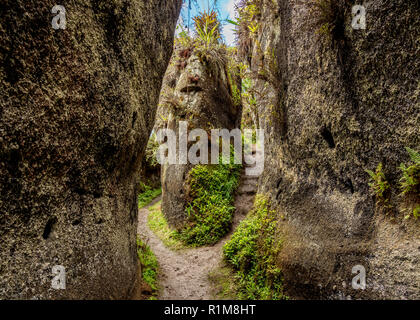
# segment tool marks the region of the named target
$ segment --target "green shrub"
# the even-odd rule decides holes
[[[406,149],[410,157],[411,163],[407,166],[401,162],[399,168],[402,172],[402,176],[400,180],[401,195],[414,195],[419,201],[420,189],[420,154],[414,150],[407,147]],[[416,219],[420,214],[420,204],[416,203],[413,210],[413,215]]]
[[[150,287],[153,291],[153,296],[155,296],[157,292],[157,284],[158,266],[158,262],[156,257],[149,247],[141,240],[137,238],[137,251],[141,266],[142,274],[142,278]]]
[[[413,193],[411,192],[419,193],[420,177],[420,154],[414,150],[407,147],[406,149],[409,154],[412,163],[407,167],[405,164],[401,163],[399,168],[402,172],[403,176],[400,180],[400,186],[402,190],[402,194]]]
[[[205,11],[194,17],[193,17],[195,29],[199,40],[207,47],[211,46],[213,44],[218,43],[221,36],[220,27],[220,22],[218,21],[217,12],[212,10],[208,13]]]
[[[218,165],[198,165],[191,170],[189,183],[190,187],[190,196],[192,200],[187,207],[186,211],[188,218],[188,223],[180,232],[179,238],[188,245],[197,246],[217,243],[230,229],[235,208],[233,205],[234,197],[234,193],[239,183],[240,171],[240,165],[230,164],[220,164]]]
[[[146,165],[150,168],[155,168],[159,166],[156,155],[157,151],[158,150],[160,145],[158,141],[155,133],[153,133],[149,138],[145,153],[145,157]]]
[[[277,267],[275,260],[278,253],[281,248],[281,242],[276,235],[276,216],[275,212],[269,209],[268,201],[263,195],[257,195],[254,206],[254,208],[249,217],[242,221],[229,242],[224,245],[223,250],[225,260],[236,270],[236,278],[239,286],[238,293],[240,299],[262,300],[269,299],[273,300],[288,299],[283,293],[283,279],[281,269]]]
[[[370,176],[370,180],[369,185],[373,191],[376,195],[378,202],[380,202],[384,204],[388,203],[389,199],[387,198],[386,193],[390,186],[387,180],[383,171],[383,167],[382,163],[379,163],[377,167],[375,172],[374,172],[370,170],[366,170],[366,171]]]
[[[149,186],[148,186],[141,182],[140,186],[142,191],[138,196],[138,200],[139,208],[142,208],[149,204],[152,200],[159,196],[162,192],[162,189],[160,188],[153,189]]]

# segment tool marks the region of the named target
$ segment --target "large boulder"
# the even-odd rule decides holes
[[[233,98],[234,94],[239,94],[240,86],[238,75],[233,66],[229,65],[227,51],[223,48],[206,49],[200,48],[179,46],[174,52],[171,63],[165,76],[156,123],[156,129],[165,128],[174,130],[178,137],[180,121],[188,122],[188,132],[194,129],[202,129],[206,131],[210,141],[210,129],[232,129],[240,127],[241,111],[241,102]],[[177,228],[182,228],[187,217],[185,208],[190,200],[189,195],[188,175],[194,165],[188,162],[188,164],[166,164],[161,166],[162,196],[162,210],[170,224]],[[188,147],[193,144],[189,142]]]
[[[151,0],[63,1],[67,18],[66,29],[52,29],[54,1],[46,0],[33,2],[4,0],[0,16],[0,145],[0,298],[18,299],[75,298],[79,299],[128,298],[135,284],[138,272],[136,249],[136,230],[137,218],[136,185],[139,167],[153,123],[163,77],[171,55],[175,25],[182,0],[157,1]],[[64,265],[66,273],[66,290],[52,289],[52,268],[56,265]]]
[[[265,170],[260,180],[259,192],[269,195],[272,205],[282,215],[277,228],[283,239],[283,249],[278,256],[278,263],[284,273],[286,289],[291,296],[311,298],[371,298],[420,299],[420,234],[419,221],[403,218],[407,199],[401,197],[398,182],[402,174],[397,168],[401,162],[407,163],[409,159],[404,147],[419,148],[420,126],[418,73],[419,3],[415,1],[394,1],[376,0],[365,2],[367,22],[366,29],[352,30],[352,1],[315,1],[330,4],[323,9],[297,0],[279,1],[257,0],[258,11],[252,18],[260,30],[254,34],[242,34],[241,50],[245,61],[250,63],[256,95],[260,126],[264,128],[266,141]],[[368,185],[369,179],[366,169],[374,170],[381,161],[390,186],[389,205],[378,204]],[[366,267],[367,290],[352,289],[352,268],[357,265]]]

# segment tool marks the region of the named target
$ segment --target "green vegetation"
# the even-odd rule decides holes
[[[251,59],[253,42],[257,38],[258,32],[260,29],[260,20],[261,14],[260,9],[262,6],[261,0],[243,0],[238,5],[238,12],[239,16],[236,22],[232,23],[237,26],[236,31],[236,35],[238,46],[239,56],[244,59]]]
[[[179,236],[177,231],[170,228],[161,210],[161,201],[160,201],[149,208],[148,223],[149,228],[158,236],[165,245],[167,247],[173,250],[178,250],[184,248],[185,246],[182,241],[179,240]]]
[[[218,165],[198,165],[191,170],[189,179],[190,190],[189,195],[192,199],[186,209],[189,221],[185,227],[181,230],[179,236],[187,245],[198,246],[216,243],[220,239],[228,232],[230,228],[235,207],[233,206],[234,194],[239,182],[240,172],[240,165],[230,164],[220,164]]]
[[[194,22],[195,29],[199,40],[204,44],[206,48],[218,42],[221,36],[220,33],[220,24],[218,21],[217,13],[213,10],[208,13],[205,11],[193,18]]]
[[[248,218],[241,222],[241,223],[229,242],[224,245],[223,251],[225,259],[236,271],[236,278],[239,287],[237,296],[241,299],[261,300],[268,299],[276,300],[281,299],[288,299],[283,293],[283,279],[281,270],[276,264],[275,259],[281,248],[282,242],[276,234],[276,216],[275,212],[269,209],[268,199],[261,195],[257,195],[253,210]]]
[[[408,218],[412,215],[416,218],[418,218],[420,214],[420,206],[419,202],[420,196],[420,154],[416,151],[410,148],[406,147],[407,152],[410,157],[410,163],[407,165],[402,162],[398,168],[402,171],[402,176],[399,181],[401,191],[400,196],[407,196],[407,203],[410,203],[409,210],[405,207],[404,211],[410,211],[404,218]],[[370,175],[370,181],[369,186],[371,187],[377,198],[377,204],[381,204],[386,208],[390,208],[389,200],[390,192],[390,185],[385,176],[383,169],[382,163],[379,163],[375,172],[368,170],[365,171]]]
[[[152,200],[159,196],[162,192],[162,189],[160,188],[153,189],[152,187],[148,186],[143,183],[140,183],[141,190],[142,190],[138,197],[139,208],[142,208],[149,204]]]
[[[141,240],[137,238],[137,251],[141,266],[142,274],[142,278],[145,283],[150,287],[152,291],[152,295],[151,300],[156,298],[158,288],[157,287],[158,262],[156,257],[149,247]]]
[[[145,159],[146,163],[149,168],[154,168],[159,167],[159,163],[158,163],[156,155],[157,151],[158,150],[160,145],[157,140],[156,134],[154,133],[153,132],[148,141],[148,142],[145,153]]]
[[[311,0],[309,3],[311,14],[314,18],[310,20],[313,21],[310,25],[313,28],[317,28],[317,33],[322,36],[326,39],[330,40],[337,40],[343,38],[344,28],[344,9],[346,0]]]
[[[240,106],[242,103],[241,93],[233,77],[234,72],[233,71],[231,65],[229,65],[228,68],[227,72],[228,82],[231,90],[233,103],[236,106]]]
[[[400,180],[400,186],[402,190],[402,194],[413,193],[413,192],[418,194],[420,190],[419,191],[420,181],[420,154],[412,149],[407,147],[406,149],[410,157],[411,163],[408,167],[402,163],[399,168],[402,172],[403,176]]]
[[[374,172],[370,170],[366,170],[366,171],[370,176],[370,181],[369,185],[372,189],[373,191],[376,195],[378,202],[382,203],[383,204],[387,204],[389,200],[387,196],[386,195],[387,190],[391,187],[390,186],[387,180],[383,171],[383,167],[382,163],[379,163],[377,167],[375,172]]]
[[[411,163],[407,166],[401,162],[399,168],[402,172],[402,177],[400,180],[401,195],[413,195],[416,199],[414,200],[419,201],[420,195],[420,154],[414,150],[407,147],[406,149],[410,157]],[[416,219],[420,214],[420,203],[415,203],[412,213]],[[407,215],[406,218],[407,218],[411,215]]]
[[[221,266],[223,267],[218,267],[214,269],[209,273],[208,277],[210,282],[215,290],[214,295],[214,299],[219,300],[239,300],[238,293],[238,285],[235,279],[235,271],[229,266]]]

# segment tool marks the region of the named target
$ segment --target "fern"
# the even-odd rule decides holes
[[[409,155],[411,162],[408,166],[402,162],[399,167],[402,172],[402,176],[400,180],[399,179],[400,184],[401,194],[402,196],[410,194],[416,196],[418,201],[420,197],[420,154],[414,150],[410,148],[406,147],[406,150]],[[413,210],[413,215],[416,219],[420,214],[420,204],[415,203],[415,207]],[[406,217],[407,218],[411,217],[409,213]]]
[[[366,172],[370,175],[371,181],[369,185],[377,196],[378,200],[384,200],[384,195],[386,191],[390,188],[390,186],[387,180],[383,171],[383,167],[382,163],[379,163],[377,167],[375,172],[374,172],[370,170],[366,170]]]
[[[420,176],[420,154],[412,149],[407,147],[406,149],[410,157],[412,164],[407,166],[403,163],[400,164],[399,168],[402,172],[402,177],[400,180],[400,187],[402,191],[402,195],[413,192],[417,194],[419,190]]]

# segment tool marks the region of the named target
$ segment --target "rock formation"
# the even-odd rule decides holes
[[[265,129],[266,148],[264,173],[259,182],[259,192],[271,197],[272,206],[284,216],[278,224],[278,231],[284,239],[283,248],[277,259],[284,273],[286,289],[291,296],[306,298],[369,298],[420,299],[420,235],[419,222],[412,218],[404,221],[404,199],[399,194],[398,181],[402,173],[396,167],[409,159],[404,147],[419,148],[420,124],[418,76],[419,72],[418,43],[419,31],[419,3],[415,1],[395,1],[373,0],[365,3],[367,26],[365,30],[354,30],[351,26],[353,1],[338,1],[320,0],[330,4],[325,12],[310,6],[310,1],[255,0],[258,11],[252,18],[259,31],[242,36],[240,48],[245,61],[250,64],[261,127]],[[369,177],[365,170],[374,170],[381,161],[391,187],[389,196],[391,208],[385,208],[378,204],[368,185]],[[366,268],[367,290],[352,289],[352,267],[359,264]]]
[[[181,5],[181,0],[158,1],[154,0],[63,1],[66,11],[66,29],[53,30],[51,21],[56,14],[52,14],[53,1],[26,2],[18,1],[3,1],[0,16],[0,115],[0,244],[0,298],[23,299],[65,298],[72,299],[128,298],[136,281],[137,271],[136,238],[137,210],[135,189],[139,166],[153,124],[163,77],[170,58],[175,26]],[[55,264],[65,266],[67,290],[52,289],[52,268]]]
[[[166,128],[171,129],[178,133],[180,120],[188,122],[188,131],[195,129],[207,130],[210,141],[210,129],[230,129],[239,128],[241,116],[241,103],[233,99],[233,90],[240,90],[239,78],[228,70],[228,63],[226,49],[216,48],[207,50],[190,47],[179,46],[174,53],[170,66],[165,76],[157,119],[156,128]],[[194,165],[188,164],[172,164],[163,165],[161,173],[162,189],[162,210],[170,224],[178,228],[182,227],[186,219],[185,208],[188,201],[188,174]]]

